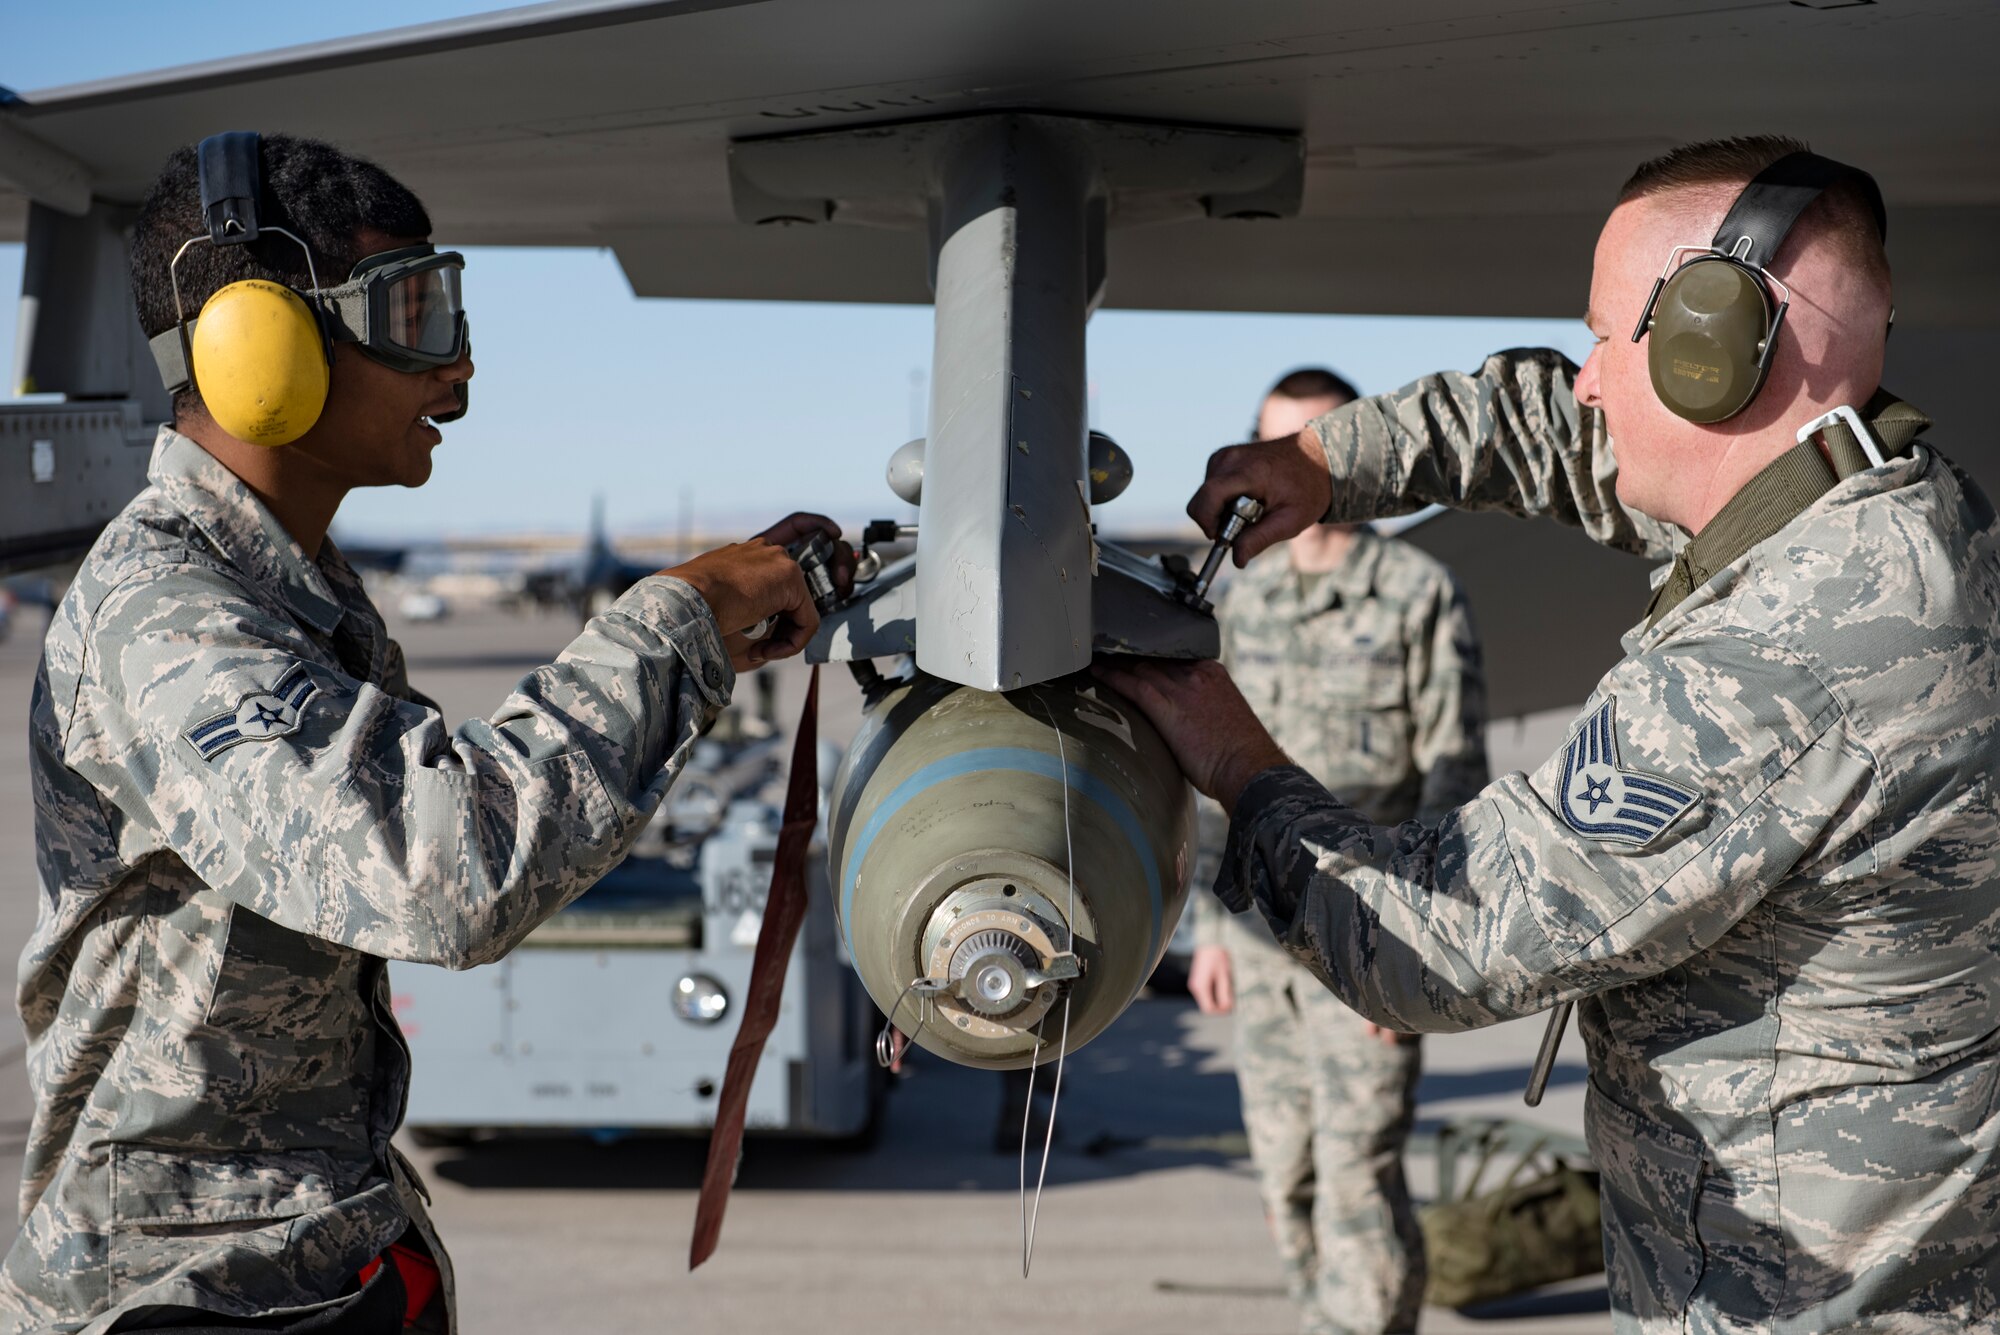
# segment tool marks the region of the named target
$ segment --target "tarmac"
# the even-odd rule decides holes
[[[1023,1278],[1020,1160],[993,1149],[997,1078],[925,1058],[893,1089],[881,1134],[864,1150],[760,1138],[749,1141],[717,1256],[692,1275],[685,1261],[706,1144],[698,1139],[519,1139],[438,1151],[404,1146],[427,1175],[435,1218],[457,1264],[463,1330],[481,1335],[560,1331],[809,1332],[825,1335],[1047,1328],[1139,1335],[1283,1335],[1297,1328],[1266,1231],[1243,1141],[1226,1018],[1202,1017],[1184,996],[1143,998],[1103,1036],[1069,1059],[1028,1278]],[[1580,1135],[1585,1069],[1573,1035],[1539,1109],[1519,1100],[1543,1028],[1538,1018],[1471,1034],[1427,1038],[1411,1182],[1425,1196],[1435,1181],[1422,1133],[1448,1117],[1512,1117]],[[575,627],[564,617],[473,608],[435,625],[391,622],[410,659],[412,680],[456,721],[495,710],[516,680],[559,650]],[[39,642],[36,613],[23,608],[12,637],[0,645],[0,860],[0,949],[16,958],[33,925],[37,896],[25,728]],[[1425,1332],[1599,1332],[1611,1329],[1601,1275],[1473,1311],[1424,1310]],[[0,1021],[0,1180],[16,1181],[31,1107],[17,1027]],[[855,692],[837,670],[825,682],[822,734],[842,741],[858,718]],[[1536,755],[1543,729],[1507,729],[1495,770]],[[804,672],[784,666],[780,710],[795,714]]]

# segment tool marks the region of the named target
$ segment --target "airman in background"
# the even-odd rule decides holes
[[[1203,1011],[1235,1013],[1235,1051],[1243,1114],[1271,1228],[1307,1335],[1368,1335],[1415,1330],[1424,1283],[1423,1246],[1403,1172],[1403,1149],[1414,1119],[1420,1052],[1417,1038],[1372,1024],[1344,1006],[1253,917],[1227,915],[1211,895],[1194,899],[1196,944],[1189,989]],[[1446,568],[1416,548],[1360,525],[1317,525],[1262,555],[1230,583],[1219,607],[1224,664],[1261,720],[1302,768],[1378,822],[1433,821],[1475,795],[1487,781],[1481,658],[1463,596]],[[1346,381],[1324,369],[1303,369],[1279,379],[1260,406],[1256,439],[1294,437],[1305,423],[1358,396]],[[1204,801],[1205,845],[1227,818]]]

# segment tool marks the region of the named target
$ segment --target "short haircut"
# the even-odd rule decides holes
[[[1330,369],[1322,367],[1307,367],[1293,370],[1284,375],[1267,391],[1266,398],[1279,397],[1300,400],[1332,397],[1351,402],[1361,396],[1351,383]]]
[[[1712,194],[1741,189],[1767,167],[1789,154],[1811,151],[1805,141],[1784,135],[1756,135],[1688,143],[1641,164],[1620,190],[1617,203],[1689,190]],[[1802,231],[1819,230],[1837,246],[1844,260],[1887,288],[1890,267],[1872,204],[1857,185],[1845,180],[1828,188],[1800,217],[1794,238]]]
[[[359,234],[368,229],[409,241],[430,236],[433,224],[416,195],[378,166],[318,140],[270,134],[260,139],[260,224],[284,228],[307,243],[320,283],[329,287],[345,280],[362,255]],[[130,277],[141,328],[149,338],[173,327],[176,321],[172,259],[186,241],[208,231],[201,211],[197,149],[190,145],[171,154],[139,212],[130,245]],[[284,236],[262,237],[243,245],[195,245],[182,258],[177,270],[183,311],[192,319],[213,294],[234,282],[259,278],[304,290],[311,280],[304,252]],[[201,402],[192,388],[175,398],[176,415]]]

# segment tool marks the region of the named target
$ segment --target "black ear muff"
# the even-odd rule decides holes
[[[1660,284],[1641,327],[1651,335],[1647,351],[1651,382],[1660,401],[1679,417],[1695,423],[1712,423],[1731,417],[1748,405],[1765,380],[1781,315],[1758,276],[1737,261],[1711,254],[1687,262]]]

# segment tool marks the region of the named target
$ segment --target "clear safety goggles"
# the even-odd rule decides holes
[[[378,253],[359,260],[345,283],[311,293],[325,316],[331,338],[355,343],[369,357],[396,370],[415,372],[456,362],[465,355],[468,336],[461,281],[465,258],[457,252],[438,252],[428,244]]]

